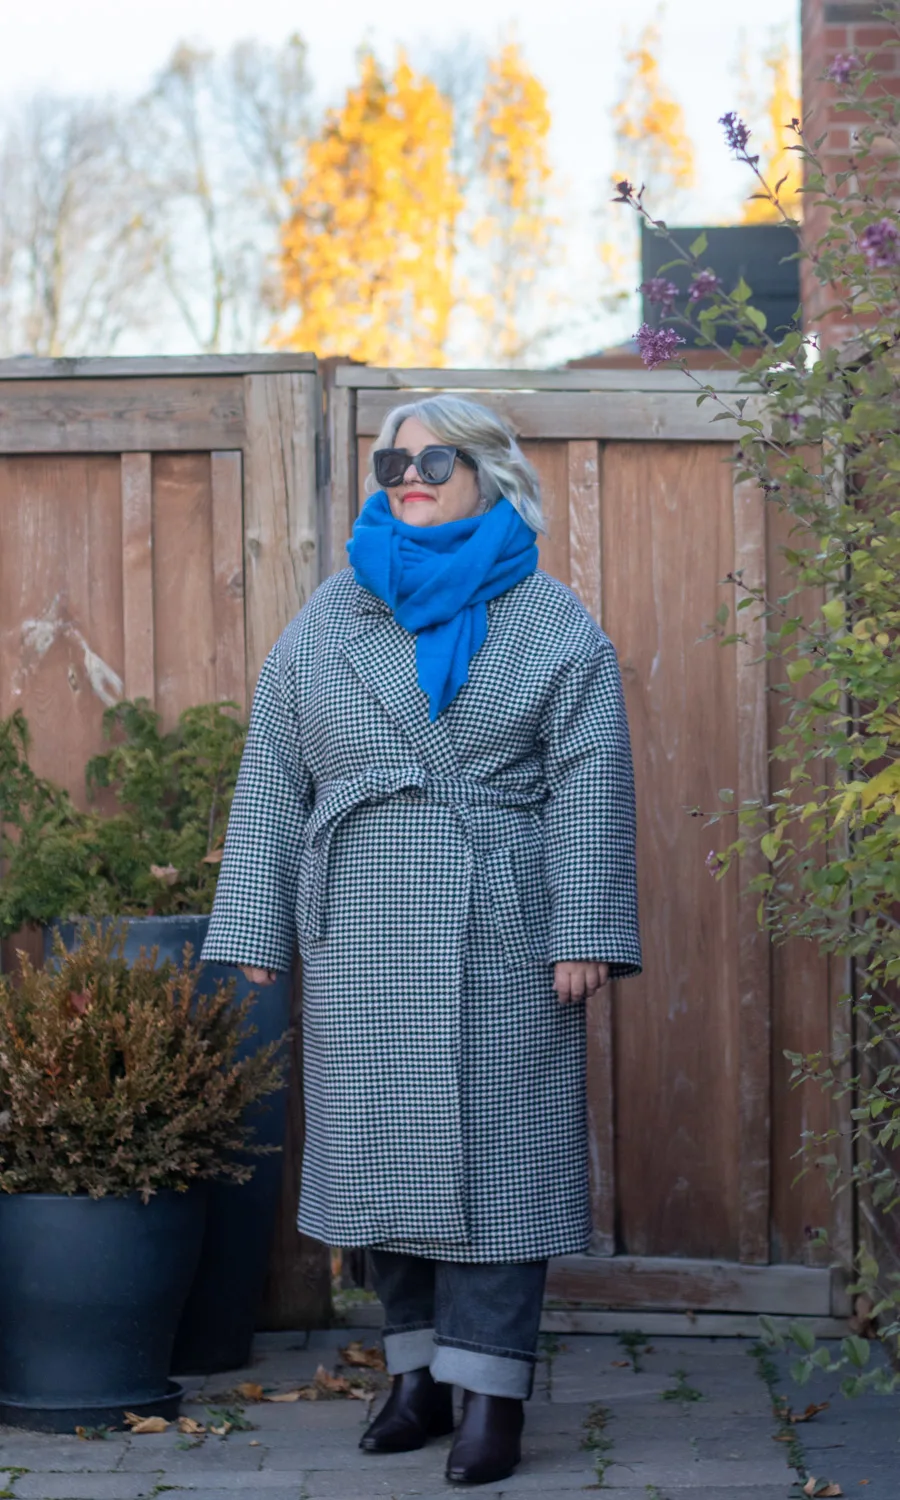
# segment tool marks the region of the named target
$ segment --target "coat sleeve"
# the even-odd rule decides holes
[[[547,868],[551,897],[551,961],[584,960],[609,963],[611,978],[640,973],[642,962],[638,915],[635,848],[636,822],[632,753],[619,667],[614,647],[605,637],[594,655],[567,665],[545,711],[543,734],[544,767],[550,795],[544,810]]]
[[[292,669],[282,663],[282,640],[271,651],[262,668],[254,696],[249,726],[230,814],[211,921],[201,954],[202,960],[280,970],[290,969],[296,949],[296,906],[301,840],[312,797],[312,779],[302,757],[296,713],[287,700]]]

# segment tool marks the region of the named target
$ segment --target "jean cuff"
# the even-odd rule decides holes
[[[475,1393],[527,1400],[532,1392],[535,1366],[532,1361],[478,1352],[441,1342],[434,1349],[430,1367],[434,1381],[455,1385]]]
[[[434,1328],[423,1328],[383,1334],[383,1342],[388,1373],[392,1375],[402,1374],[416,1369],[427,1368],[430,1364],[434,1355]]]

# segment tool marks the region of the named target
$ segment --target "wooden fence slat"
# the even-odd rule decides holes
[[[168,356],[129,356],[54,358],[20,356],[0,360],[0,382],[11,379],[27,381],[43,380],[112,379],[117,381],[154,376],[198,375],[205,378],[256,373],[279,373],[317,370],[317,359],[313,354],[285,353],[252,355],[240,354]]]
[[[217,698],[238,702],[242,715],[246,710],[246,670],[244,604],[242,458],[240,450],[211,453],[213,581],[215,632],[215,676]]]
[[[121,459],[123,612],[124,656],[124,692],[127,699],[146,698],[152,704],[155,700],[155,666],[152,493],[152,459],[150,453],[123,453]]]
[[[317,383],[313,377],[301,375],[251,375],[244,378],[246,425],[244,483],[247,697],[250,702],[261,665],[278,636],[313,591],[318,581],[318,530],[315,461],[315,410]]]
[[[827,1316],[830,1311],[830,1270],[790,1265],[746,1265],[712,1259],[616,1256],[608,1259],[574,1255],[551,1260],[548,1276],[547,1297],[615,1307],[679,1308],[741,1312],[764,1312]]]
[[[331,464],[331,550],[327,565],[329,573],[338,571],[347,565],[345,546],[350,537],[357,510],[356,397],[355,392],[336,385],[329,390],[329,437]]]
[[[714,402],[697,408],[695,395],[652,391],[519,391],[505,392],[488,390],[477,393],[478,402],[503,413],[522,438],[549,440],[602,439],[687,442],[734,441],[742,435],[737,423],[729,419],[713,424]],[[397,404],[397,390],[360,390],[357,394],[357,432],[359,436],[375,437],[387,412]],[[748,398],[745,416],[753,415],[755,398]]]
[[[587,1030],[588,1128],[590,1147],[590,1184],[593,1230],[590,1253],[603,1257],[615,1254],[615,1077],[613,1047],[613,992],[609,988],[588,1003]],[[569,584],[598,622],[602,624],[601,579],[602,574],[600,489],[601,453],[597,441],[572,441],[567,446]]]
[[[111,379],[0,381],[0,453],[121,453],[137,451],[202,451],[241,447],[244,439],[243,389],[241,376],[224,376],[209,380],[199,376],[121,380]]]
[[[739,1215],[739,1259],[746,1263],[768,1263],[770,1256],[771,1164],[771,958],[769,938],[757,921],[758,894],[749,888],[753,878],[768,866],[757,845],[740,859],[738,868],[737,961],[740,1106]],[[746,643],[736,643],[736,694],[738,777],[737,805],[755,799],[768,800],[768,756],[765,648],[765,619],[761,608],[753,607],[739,615],[736,627],[746,634]],[[734,485],[734,542],[735,570],[750,587],[766,586],[765,496],[751,480]]]
[[[337,386],[357,390],[419,390],[430,394],[438,390],[464,390],[480,400],[484,391],[549,390],[572,392],[597,391],[650,391],[697,394],[698,386],[679,370],[606,369],[540,370],[454,369],[414,368],[396,369],[370,368],[348,363],[336,369],[334,379]],[[738,372],[715,369],[692,371],[693,378],[718,391],[749,394],[760,388],[752,384],[738,385]]]

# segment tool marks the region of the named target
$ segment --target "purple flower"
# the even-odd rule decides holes
[[[795,411],[787,413],[787,421],[793,428],[798,429],[802,424],[802,415],[798,412]]]
[[[636,339],[642,360],[649,369],[653,369],[674,357],[678,345],[687,341],[678,335],[673,328],[654,329],[644,322],[638,330]]]
[[[718,120],[725,127],[726,141],[729,148],[737,152],[745,151],[751,132],[747,126],[734,111],[729,111]]]
[[[720,862],[720,856],[715,851],[710,850],[707,856],[705,863],[708,870],[711,875],[715,875],[718,870]]]
[[[870,267],[874,269],[891,267],[900,264],[900,229],[894,221],[886,217],[869,225],[858,237],[858,247],[865,257]]]
[[[827,71],[826,76],[833,81],[841,85],[848,84],[854,72],[863,67],[858,57],[852,54],[837,54]]]
[[[697,273],[692,282],[689,293],[689,301],[696,302],[707,296],[712,296],[721,289],[721,281],[712,271],[704,270]]]
[[[641,284],[639,290],[651,304],[659,305],[663,315],[670,313],[673,309],[678,290],[677,286],[671,281],[663,277],[653,277]]]

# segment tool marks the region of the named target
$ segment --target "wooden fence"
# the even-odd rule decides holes
[[[801,1133],[829,1119],[823,1095],[790,1089],[783,1049],[828,1050],[844,974],[805,945],[771,950],[756,925],[752,859],[719,883],[709,878],[704,859],[729,836],[687,810],[716,808],[719,787],[734,787],[738,801],[769,790],[767,751],[784,710],[772,671],[754,664],[763,641],[728,650],[698,639],[728,593],[721,580],[734,568],[778,593],[782,520],[751,487],[733,485],[729,459],[738,432],[685,392],[680,374],[625,371],[497,372],[388,371],[348,365],[328,371],[326,444],[321,379],[312,358],[285,355],[237,359],[0,362],[0,714],[22,706],[34,730],[36,768],[82,794],[84,760],[99,747],[102,707],[123,694],[149,696],[169,722],[185,705],[224,695],[246,705],[269,644],[323,576],[344,564],[344,545],[360,503],[371,441],[387,409],[417,392],[464,390],[510,417],[541,477],[550,532],[541,544],[542,566],[572,585],[615,642],[622,667],[634,747],[639,809],[639,871],[646,972],[613,988],[591,1014],[589,1097],[595,1232],[592,1254],[554,1263],[550,1304],[612,1309],[593,1325],[662,1328],[752,1327],[759,1311],[827,1320],[846,1311],[843,1287],[809,1239],[809,1227],[825,1222],[843,1251],[853,1242],[852,1212],[846,1196],[833,1206],[821,1174],[794,1180]],[[283,1210],[273,1257],[266,1319],[270,1326],[295,1326],[327,1312],[327,1258],[292,1231],[303,1124],[298,1072],[294,1076]],[[550,1311],[560,1327],[574,1314]]]

